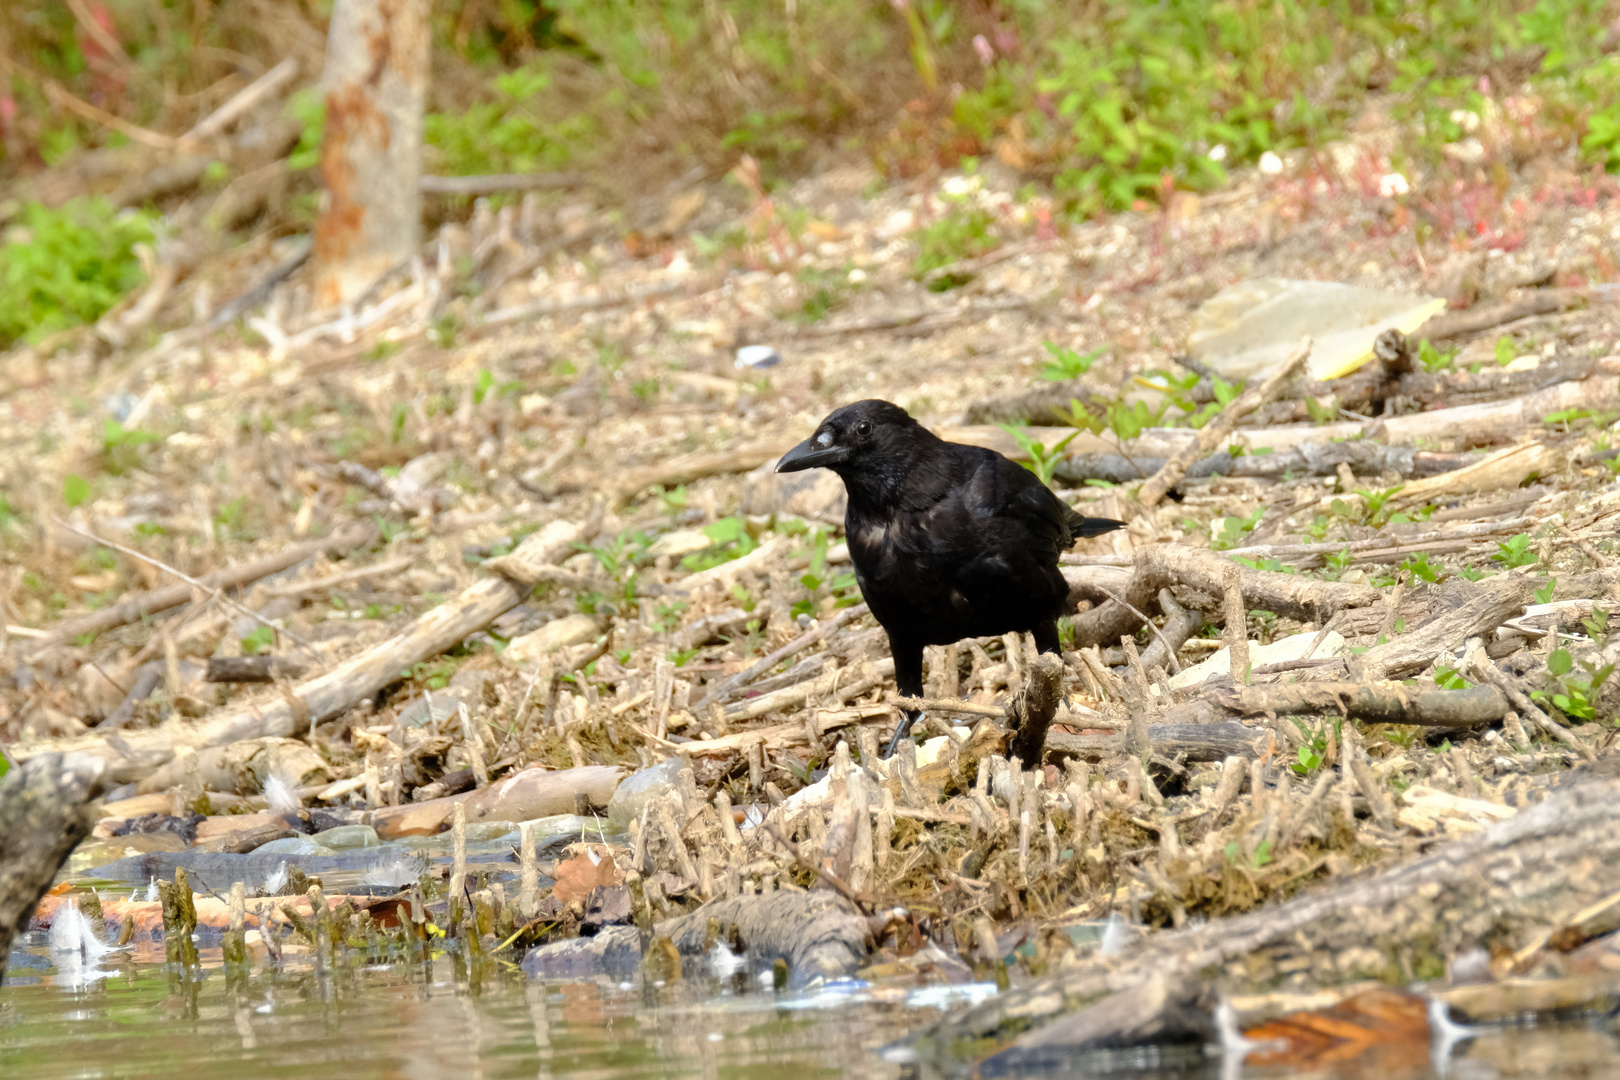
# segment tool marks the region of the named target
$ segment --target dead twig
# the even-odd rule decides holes
[[[724,681],[713,691],[702,698],[692,709],[700,714],[713,702],[723,702],[732,694],[788,658],[826,638],[830,634],[856,618],[868,613],[868,604],[862,603],[842,610],[830,620],[820,620],[798,637],[770,653],[748,668]]]
[[[318,657],[319,653],[313,644],[287,628],[280,627],[257,612],[224,595],[223,590],[192,577],[165,563],[126,546],[107,540],[53,516],[52,520],[57,526],[98,544],[150,565],[181,580],[196,589],[206,592],[270,629],[278,635],[283,636],[306,651]]]
[[[1258,389],[1245,392],[1198,432],[1198,437],[1171,457],[1160,470],[1144,483],[1137,498],[1143,507],[1151,509],[1179,482],[1189,467],[1227,439],[1243,418],[1277,397],[1283,387],[1303,366],[1311,351],[1311,341],[1307,336]]]
[[[785,836],[774,822],[768,821],[761,824],[775,841],[783,847],[793,861],[801,868],[811,872],[866,914],[871,915],[875,910],[875,904],[868,898],[861,896],[837,875],[804,856],[796,845]]]

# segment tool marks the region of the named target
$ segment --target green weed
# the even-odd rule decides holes
[[[52,332],[94,321],[145,278],[134,252],[135,245],[155,242],[155,220],[140,212],[118,211],[106,199],[76,199],[54,209],[33,201],[24,206],[18,222],[6,231],[5,243],[0,246],[0,350],[20,339],[35,342]]]
[[[699,571],[711,568],[736,559],[750,553],[758,547],[758,541],[748,532],[746,519],[734,516],[720,519],[703,527],[701,531],[713,542],[708,550],[693,553],[682,558],[682,566],[690,571]]]
[[[276,631],[271,626],[259,625],[252,631],[239,639],[241,649],[243,656],[251,656],[270,651],[274,645],[276,637]]]
[[[1243,537],[1251,532],[1263,517],[1265,507],[1261,506],[1245,517],[1228,516],[1222,519],[1221,528],[1217,534],[1212,528],[1211,548],[1215,550],[1225,550],[1235,547]]]
[[[914,276],[920,278],[932,271],[985,254],[997,247],[999,242],[992,232],[994,219],[990,211],[977,206],[957,205],[950,208],[942,217],[924,227],[916,233],[918,252],[912,268]],[[951,275],[946,275],[930,283],[932,291],[942,291],[964,283]]]
[[[1511,537],[1505,542],[1497,542],[1498,552],[1491,554],[1490,558],[1503,564],[1504,567],[1510,569],[1534,564],[1538,562],[1538,555],[1530,549],[1531,540],[1527,534],[1520,533]]]
[[[62,486],[62,500],[70,508],[76,508],[91,498],[93,494],[93,488],[87,480],[75,474],[69,474],[64,478]]]
[[[116,419],[108,418],[103,425],[102,440],[101,465],[105,471],[112,475],[121,475],[141,465],[141,456],[137,448],[160,440],[160,435],[140,429],[127,429]]]
[[[1043,484],[1050,486],[1057,465],[1063,458],[1062,450],[1081,432],[1076,431],[1065,437],[1048,450],[1042,442],[1036,440],[1025,430],[1010,424],[1001,424],[1002,429],[1013,437],[1021,449],[1031,460],[1023,466],[1035,474]]]
[[[1074,350],[1046,341],[1042,345],[1054,359],[1043,364],[1040,374],[1043,379],[1049,381],[1067,381],[1079,378],[1088,372],[1097,359],[1106,353],[1106,347],[1100,347],[1082,355]]]
[[[1567,649],[1557,648],[1549,654],[1547,667],[1554,689],[1550,691],[1533,691],[1531,697],[1542,703],[1550,705],[1571,721],[1590,722],[1597,719],[1597,702],[1603,685],[1613,673],[1615,664],[1607,664],[1599,667],[1585,660],[1578,661],[1586,674],[1585,678],[1571,677],[1575,662]]]

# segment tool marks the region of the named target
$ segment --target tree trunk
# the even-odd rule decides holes
[[[418,252],[421,234],[421,155],[423,106],[429,74],[428,3],[424,0],[337,0],[331,19],[324,76],[326,114],[320,166],[326,197],[315,229],[316,301],[327,308],[354,300],[383,275]]]
[[[97,759],[49,753],[32,759],[11,770],[0,784],[0,976],[3,972],[14,936],[26,930],[35,907],[74,848],[89,835],[97,816],[88,809],[88,802],[99,793],[104,767]]]

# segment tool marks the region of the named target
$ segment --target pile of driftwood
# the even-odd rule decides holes
[[[1523,369],[1421,373],[1397,339],[1362,373],[1324,385],[1296,377],[1305,351],[1198,429],[1076,436],[1052,472],[1068,499],[1131,525],[1064,558],[1076,607],[1059,660],[1015,636],[929,650],[926,699],[897,702],[883,634],[845,585],[837,480],[771,477],[768,465],[803,432],[779,432],[630,469],[566,471],[605,394],[589,374],[533,408],[492,393],[421,420],[428,452],[406,461],[298,458],[290,467],[260,442],[263,472],[310,489],[285,549],[189,574],[87,515],[41,518],[48,543],[108,551],[152,586],[41,626],[2,623],[5,688],[25,737],[11,745],[0,833],[38,847],[0,885],[0,914],[17,927],[83,831],[179,830],[195,855],[246,856],[269,839],[358,824],[386,839],[477,824],[604,809],[630,771],[680,764],[620,826],[555,865],[517,851],[513,880],[417,881],[404,914],[288,882],[261,922],[253,904],[104,911],[121,927],[220,917],[237,929],[291,926],[318,950],[325,910],[421,929],[420,899],[470,944],[532,951],[536,969],[706,954],[718,938],[784,961],[790,979],[870,965],[925,978],[994,973],[1013,951],[1034,974],[1064,970],[931,1036],[944,1054],[1078,1008],[1054,1036],[1023,1035],[1020,1052],[1200,1035],[1215,997],[1285,980],[1300,990],[1358,980],[1451,977],[1481,947],[1488,979],[1561,972],[1584,940],[1607,931],[1604,780],[1565,785],[1605,768],[1620,682],[1606,679],[1620,493],[1581,420],[1620,408],[1615,358],[1568,358]],[[314,380],[375,345],[429,333],[469,244],[485,324],[706,303],[707,278],[496,307],[492,299],[545,253],[519,206],[441,236],[439,267],[332,320],[261,325],[277,361],[328,338],[345,347],[293,373]],[[536,412],[567,436],[519,486],[534,503],[472,509],[441,479],[452,458],[484,464]],[[1021,453],[1002,421],[1054,446],[1056,412],[1107,400],[1083,381],[976,403],[944,436]],[[804,340],[939,331],[993,307],[978,302],[788,330]],[[1549,294],[1424,330],[1451,340],[1580,299]],[[1143,942],[1078,954],[1067,928],[1113,917]],[[876,755],[901,705],[925,710],[918,740],[887,761]],[[683,371],[682,387],[731,407],[746,394],[738,381]],[[296,269],[297,253],[232,312],[249,311]],[[147,360],[168,363],[203,337],[162,342]],[[1406,916],[1342,918],[1340,913],[1400,903]],[[745,512],[707,534],[740,490]],[[112,790],[97,811],[80,808],[99,782]],[[685,510],[654,496],[691,485]],[[1592,860],[1559,868],[1559,854],[1586,849]]]

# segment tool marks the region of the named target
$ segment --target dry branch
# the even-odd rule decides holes
[[[202,141],[223,133],[236,121],[265,101],[275,96],[298,75],[299,63],[295,57],[287,57],[234,95],[197,123],[182,139]]]
[[[1469,637],[1488,634],[1508,619],[1521,613],[1533,590],[1532,582],[1521,575],[1506,573],[1476,583],[1461,606],[1370,649],[1355,660],[1351,667],[1369,679],[1389,679],[1415,674],[1428,666],[1446,649],[1459,649]]]
[[[1507,697],[1495,686],[1476,686],[1466,689],[1410,688],[1398,683],[1313,682],[1287,685],[1261,686],[1215,685],[1203,688],[1203,699],[1237,715],[1300,715],[1319,714],[1350,717],[1364,722],[1439,727],[1470,727],[1499,721],[1510,707]]]
[[[1171,457],[1160,470],[1143,485],[1137,498],[1142,506],[1151,509],[1180,481],[1188,468],[1228,438],[1242,419],[1276,397],[1288,381],[1296,375],[1310,355],[1311,343],[1307,337],[1258,388],[1243,393],[1199,431],[1196,439]]]
[[[1411,335],[1437,341],[1472,336],[1526,317],[1571,310],[1585,306],[1589,299],[1587,291],[1578,289],[1542,289],[1515,299],[1464,311],[1443,313],[1432,318]]]
[[[1117,642],[1121,636],[1134,632],[1143,622],[1130,608],[1150,612],[1160,590],[1180,583],[1213,597],[1224,596],[1227,569],[1236,564],[1216,553],[1180,545],[1156,544],[1137,549],[1136,568],[1123,598],[1130,606],[1111,600],[1074,617],[1075,639],[1078,646]],[[1366,607],[1382,602],[1382,594],[1371,586],[1324,582],[1284,573],[1239,567],[1239,581],[1244,601],[1250,610],[1268,610],[1291,619],[1323,621],[1342,608]],[[1084,590],[1071,590],[1071,600],[1084,595]]]
[[[1168,723],[1147,725],[1148,735],[1155,753],[1166,758],[1184,757],[1187,762],[1223,761],[1233,755],[1253,756],[1264,749],[1268,733],[1263,728],[1252,728],[1238,722],[1216,722],[1212,723]],[[1055,731],[1047,733],[1046,757],[1072,756],[1092,761],[1112,759],[1128,752],[1126,733],[1106,735],[1073,734]]]
[[[180,605],[192,599],[195,590],[188,584],[180,584],[137,595],[94,613],[66,620],[30,648],[34,653],[69,642],[85,634],[95,635]],[[316,555],[365,547],[376,535],[375,526],[366,525],[292,547],[276,554],[211,573],[198,580],[208,589],[233,589],[282,571]]]
[[[400,671],[440,654],[526,599],[530,584],[494,575],[467,588],[460,595],[416,618],[395,636],[347,660],[330,671],[294,687],[289,698],[235,707],[190,725],[174,721],[157,728],[102,737],[90,736],[14,744],[11,752],[21,760],[49,752],[77,752],[100,758],[109,766],[109,778],[117,783],[141,779],[170,760],[181,747],[200,749],[252,738],[298,735],[310,725],[328,720],[398,679]],[[485,566],[501,564],[519,571],[530,560],[550,561],[568,550],[579,530],[566,523],[554,522],[501,560],[490,560]]]
[[[1215,990],[1204,977],[1213,968],[1222,993],[1274,982],[1286,972],[1313,971],[1298,961],[1319,957],[1331,961],[1317,975],[1338,982],[1390,974],[1396,955],[1412,967],[1442,964],[1473,948],[1516,950],[1547,928],[1568,925],[1579,913],[1620,890],[1620,779],[1591,776],[1568,782],[1543,803],[1432,853],[1365,879],[1311,892],[1252,913],[1150,938],[1125,956],[1099,956],[958,1013],[924,1032],[918,1041],[923,1055],[942,1065],[952,1057],[954,1046],[1006,1045],[980,1069],[1005,1073],[1058,1054],[1176,1038],[1212,1037]]]

